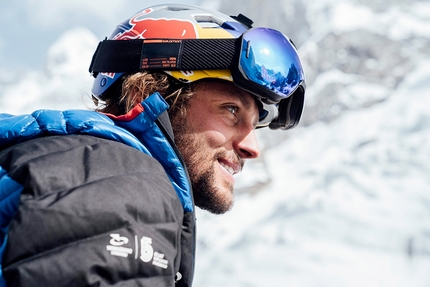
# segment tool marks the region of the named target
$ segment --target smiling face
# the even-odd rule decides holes
[[[216,214],[223,214],[232,207],[234,201],[233,190],[235,182],[233,175],[239,173],[242,169],[246,159],[257,158],[260,153],[254,132],[259,113],[257,105],[253,97],[248,93],[238,88],[233,84],[229,82],[202,81],[195,84],[193,97],[189,101],[185,118],[177,119],[172,119],[172,124],[175,134],[175,139],[177,146],[183,157],[189,173],[192,185],[195,203],[199,207]]]

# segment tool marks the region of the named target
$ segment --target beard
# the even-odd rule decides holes
[[[210,153],[213,149],[207,146],[206,142],[191,131],[184,119],[179,123],[173,123],[173,128],[175,136],[175,143],[183,158],[190,178],[195,205],[202,209],[215,214],[222,214],[231,209],[234,203],[233,190],[233,185],[227,182],[218,183],[215,173],[215,165],[219,157],[225,156],[225,152]]]
[[[213,170],[208,169],[196,176],[194,180],[191,180],[193,190],[195,205],[202,209],[206,210],[214,214],[223,214],[230,210],[234,203],[234,199],[232,194],[233,190],[233,186],[229,187],[231,191],[230,196],[223,195],[219,194],[219,191],[214,188],[215,184],[215,178]]]

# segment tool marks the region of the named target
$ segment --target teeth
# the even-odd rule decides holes
[[[230,174],[234,175],[235,173],[234,169],[231,167],[223,163],[220,163],[220,165],[226,169]]]

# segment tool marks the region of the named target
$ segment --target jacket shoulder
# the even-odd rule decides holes
[[[8,284],[19,279],[22,285],[31,286],[31,281],[40,286],[84,286],[98,283],[102,286],[125,280],[135,280],[139,285],[160,285],[160,279],[166,287],[172,284],[174,275],[179,268],[179,256],[181,227],[183,219],[183,208],[170,181],[163,168],[154,158],[122,143],[86,135],[69,135],[37,138],[17,145],[0,152],[0,164],[9,174],[12,179],[23,186],[19,208],[9,227],[8,240],[2,262],[3,274]],[[103,272],[96,266],[103,266]]]

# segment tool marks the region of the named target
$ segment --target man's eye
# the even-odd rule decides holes
[[[238,107],[234,106],[228,106],[227,109],[234,115],[237,113]]]

